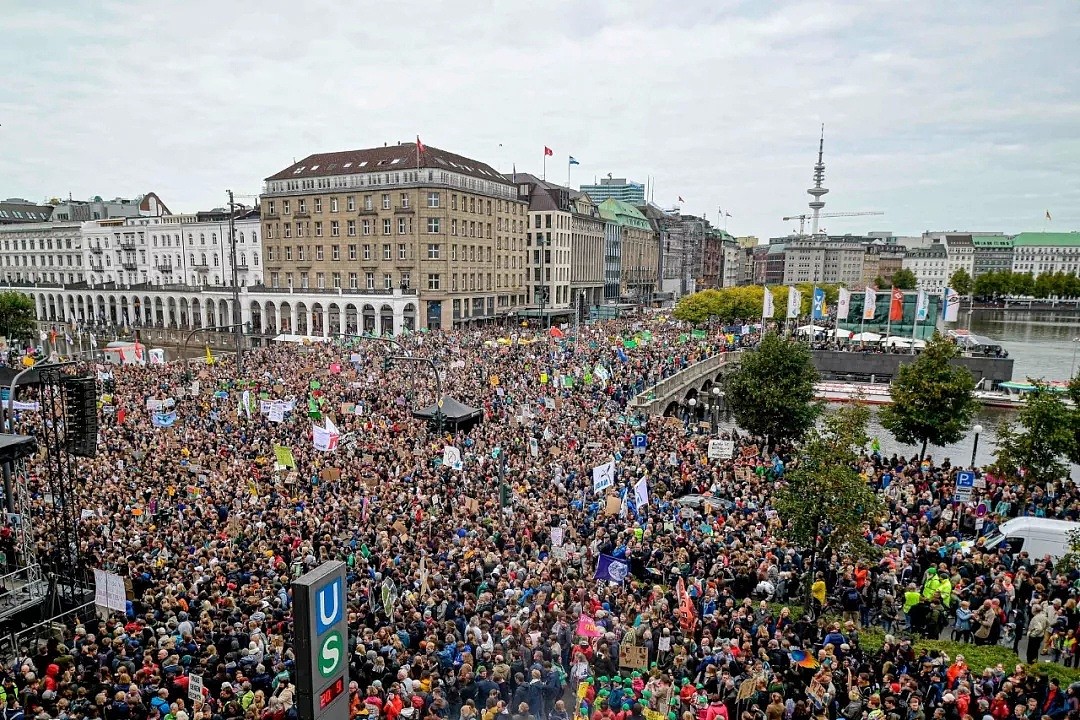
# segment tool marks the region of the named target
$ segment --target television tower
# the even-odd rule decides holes
[[[824,126],[822,123],[821,130],[821,137],[819,143],[819,150],[817,162],[814,166],[814,171],[813,176],[814,186],[806,191],[813,198],[809,205],[813,213],[812,218],[811,235],[818,235],[820,213],[826,203],[820,198],[830,191],[822,186],[824,175],[825,166],[823,162],[823,140]]]

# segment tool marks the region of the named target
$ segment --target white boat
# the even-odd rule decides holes
[[[1036,389],[1032,383],[1008,381],[1000,383],[995,390],[976,390],[974,394],[977,400],[985,406],[1012,409],[1017,409],[1023,406],[1025,396]],[[1057,393],[1066,393],[1068,389],[1068,383],[1061,381],[1054,381],[1047,384],[1051,391]],[[1065,396],[1064,401],[1066,405],[1073,407],[1073,401]]]
[[[879,405],[892,403],[889,384],[875,383],[820,382],[815,385],[815,394],[817,399],[827,402],[843,403],[848,402],[860,402]]]

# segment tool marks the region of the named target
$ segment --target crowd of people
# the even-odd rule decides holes
[[[0,678],[0,710],[5,720],[23,717],[190,720],[294,718],[298,712],[290,582],[328,559],[347,563],[349,717],[373,720],[718,720],[844,718],[848,720],[1042,720],[1078,716],[1077,692],[1025,667],[969,667],[963,658],[917,649],[911,638],[949,636],[978,645],[1014,641],[1027,655],[1077,664],[1076,577],[1057,573],[1051,560],[980,544],[997,522],[1020,513],[1077,518],[1080,498],[1071,483],[1049,491],[991,478],[974,495],[993,509],[976,530],[975,505],[952,505],[953,467],[867,451],[861,470],[884,497],[889,518],[864,529],[879,555],[866,561],[834,552],[815,563],[783,539],[771,498],[781,473],[761,441],[728,427],[732,458],[708,458],[709,427],[683,418],[637,417],[627,404],[661,380],[705,358],[754,345],[755,334],[695,333],[666,317],[587,324],[577,334],[495,328],[402,336],[400,349],[373,339],[265,346],[245,353],[243,375],[229,357],[208,364],[111,367],[97,457],[78,461],[79,543],[86,564],[129,580],[127,610],[70,620],[64,631],[20,647]],[[439,424],[413,416],[437,398],[430,367],[388,355],[434,360],[445,394],[481,412],[477,422]],[[37,460],[28,467],[39,558],[56,558],[58,532]],[[330,448],[316,449],[312,434],[330,420],[338,432]],[[799,610],[806,584],[822,612],[813,618]],[[872,625],[887,633],[880,651],[863,642]],[[30,432],[39,418],[23,410],[15,429]],[[276,400],[290,409],[279,419],[270,412]],[[203,692],[191,692],[191,676],[201,677]]]

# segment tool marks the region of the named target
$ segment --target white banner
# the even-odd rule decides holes
[[[336,427],[328,417],[326,420],[326,428],[322,428],[316,425],[312,426],[313,447],[317,450],[327,452],[336,448],[339,440],[340,435]]]
[[[768,287],[764,287],[763,311],[762,316],[767,319],[772,318],[775,312],[774,303],[774,299],[772,294]]]
[[[608,462],[602,465],[593,468],[592,472],[593,482],[593,489],[596,494],[603,492],[614,485],[616,469],[614,458]]]
[[[862,319],[865,320],[873,320],[876,313],[876,291],[872,286],[867,286],[865,290],[864,299],[864,303]]]
[[[847,320],[850,307],[850,291],[845,288],[839,288],[839,294],[837,308],[837,320]]]
[[[643,508],[648,505],[649,501],[648,486],[646,477],[642,477],[634,486],[635,503],[639,511]]]
[[[943,320],[946,322],[957,322],[960,304],[960,294],[951,288],[945,288],[943,292]]]
[[[461,470],[463,466],[461,455],[459,449],[454,446],[449,445],[444,446],[443,455],[443,464],[454,470]]]
[[[94,569],[95,587],[95,604],[121,613],[126,611],[126,591],[124,581],[120,575],[99,569]]]
[[[285,403],[279,401],[271,402],[268,412],[268,419],[272,422],[278,423],[283,422],[285,410]]]
[[[792,286],[788,288],[788,297],[787,318],[792,319],[800,317],[801,305],[801,292]]]
[[[734,451],[734,441],[717,439],[710,439],[708,449],[708,459],[729,459],[733,457]]]

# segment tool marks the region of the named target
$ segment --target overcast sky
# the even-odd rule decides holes
[[[789,231],[781,216],[805,212],[819,129],[825,123],[826,211],[880,210],[884,217],[827,220],[829,232],[886,230],[908,235],[927,230],[1080,230],[1080,7],[1075,0],[788,2],[718,0],[574,2],[508,0],[353,2],[97,2],[0,0],[0,197],[131,196],[154,189],[175,213],[220,206],[228,187],[241,194],[257,194],[265,177],[310,154],[414,139],[509,169],[541,173],[542,148],[551,146],[547,177],[565,183],[568,155],[575,156],[574,186],[609,173],[655,184],[655,202],[715,218],[720,207],[730,213],[729,232],[767,237]]]

